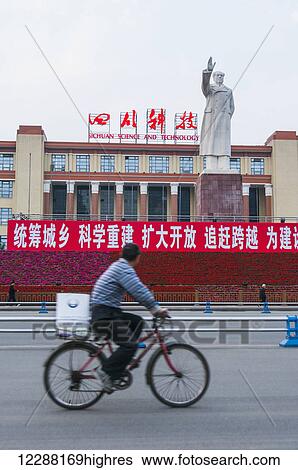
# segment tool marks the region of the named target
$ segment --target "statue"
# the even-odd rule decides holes
[[[214,83],[210,85],[210,79],[215,65],[212,61],[212,57],[210,57],[208,62],[207,69],[203,70],[202,85],[202,89],[203,93],[206,98],[206,106],[204,111],[204,115],[202,123],[200,143],[200,155],[207,157],[206,171],[214,172],[218,171],[224,173],[230,173],[230,166],[229,159],[231,155],[231,118],[234,112],[234,104],[232,90],[223,85],[224,77],[224,73],[216,70],[213,74]]]

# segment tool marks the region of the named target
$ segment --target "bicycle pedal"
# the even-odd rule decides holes
[[[80,384],[78,383],[79,384],[74,384],[70,386],[70,390],[75,391],[79,391],[80,389]]]

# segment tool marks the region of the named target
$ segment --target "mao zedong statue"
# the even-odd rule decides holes
[[[219,71],[212,72],[216,64],[212,62],[212,57],[210,57],[208,62],[207,69],[203,70],[202,83],[202,89],[203,93],[206,98],[206,104],[201,128],[200,151],[201,156],[207,157],[206,170],[211,172],[230,173],[230,168],[229,159],[231,155],[231,119],[234,112],[234,103],[232,90],[227,87],[223,84],[224,80],[224,73]],[[214,83],[210,83],[211,75],[213,76]]]

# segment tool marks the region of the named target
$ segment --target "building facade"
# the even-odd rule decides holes
[[[187,221],[200,220],[196,210],[196,184],[198,176],[204,169],[205,162],[199,155],[199,145],[165,144],[63,142],[48,141],[41,126],[20,126],[17,132],[16,141],[0,141],[0,243],[6,244],[7,221],[12,217],[117,220],[170,220]],[[242,145],[232,146],[231,169],[237,170],[242,176],[243,216],[246,220],[294,219],[298,218],[298,137],[294,131],[277,131],[268,138],[265,145],[255,146]]]

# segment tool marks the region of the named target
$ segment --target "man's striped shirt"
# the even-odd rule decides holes
[[[119,308],[125,292],[128,292],[134,299],[153,313],[160,308],[158,303],[147,287],[141,282],[134,269],[124,258],[120,258],[119,260],[111,264],[107,270],[100,276],[96,282],[91,294],[91,305],[104,305],[112,307]]]

